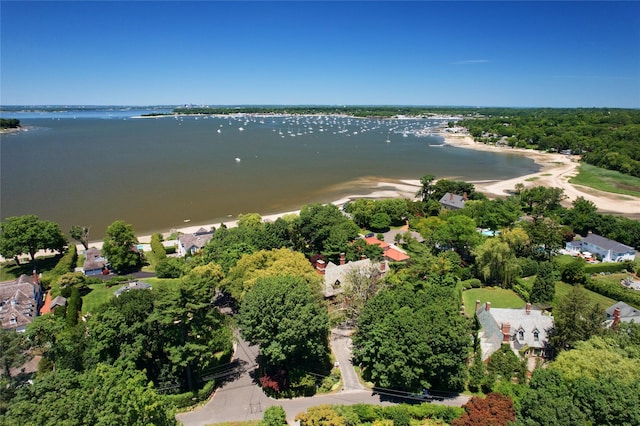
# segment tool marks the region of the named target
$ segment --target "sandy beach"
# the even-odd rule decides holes
[[[490,181],[474,182],[477,189],[489,197],[493,198],[508,195],[519,182],[526,187],[542,186],[562,188],[567,198],[563,204],[570,206],[572,201],[580,196],[594,203],[600,212],[614,214],[637,216],[640,212],[640,198],[625,195],[609,193],[582,186],[569,183],[570,178],[577,175],[580,157],[518,148],[502,147],[475,142],[469,134],[464,132],[453,133],[445,130],[440,132],[446,144],[461,148],[504,153],[515,153],[530,158],[542,167],[539,172],[501,181]]]

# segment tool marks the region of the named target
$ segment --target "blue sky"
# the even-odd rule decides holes
[[[79,1],[0,1],[0,105],[35,104],[147,105],[152,104],[348,104],[589,107],[640,107],[640,2],[426,2],[296,2],[135,1],[115,2]]]

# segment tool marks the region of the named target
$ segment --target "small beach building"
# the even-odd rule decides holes
[[[587,252],[591,254],[596,254],[601,258],[602,262],[621,262],[627,260],[634,261],[636,254],[636,250],[631,247],[610,239],[589,232],[587,236],[582,238],[578,236],[571,241],[565,244],[565,248],[569,253],[576,254]]]
[[[178,236],[178,245],[177,252],[179,256],[183,257],[189,253],[192,255],[200,252],[211,239],[213,235],[214,231],[208,231],[204,228],[200,228],[194,234],[186,234]]]

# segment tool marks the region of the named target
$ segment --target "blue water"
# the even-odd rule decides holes
[[[379,189],[378,182],[417,179],[427,174],[463,180],[506,179],[539,170],[532,161],[519,155],[475,151],[442,146],[442,139],[436,136],[416,136],[421,129],[427,132],[445,120],[379,120],[338,117],[264,117],[260,116],[132,118],[150,110],[143,108],[2,113],[5,118],[17,117],[28,130],[0,137],[0,214],[2,218],[30,213],[60,223],[65,232],[74,224],[91,226],[92,238],[101,238],[107,226],[116,219],[128,221],[141,234],[184,226],[185,219],[192,225],[235,219],[238,214],[254,212],[269,214],[297,209],[310,202],[329,202],[350,194],[365,194]]]

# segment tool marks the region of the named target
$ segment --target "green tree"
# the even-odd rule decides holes
[[[481,240],[481,235],[477,232],[475,222],[469,217],[462,215],[445,215],[445,223],[434,231],[433,238],[442,248],[452,248],[464,259],[468,259],[471,251]]]
[[[382,387],[417,391],[425,388],[462,389],[466,382],[466,362],[470,343],[468,323],[458,314],[460,303],[455,288],[421,282],[424,289],[418,290],[406,284],[384,289],[368,301],[358,321],[358,330],[354,337],[354,361],[363,365],[365,378]]]
[[[244,298],[241,307],[238,322],[244,336],[251,343],[260,345],[261,360],[267,370],[286,370],[291,366],[316,366],[324,362],[328,352],[328,335],[329,331],[328,316],[316,293],[310,291],[307,282],[298,277],[286,276],[271,276],[258,279]]]
[[[566,264],[561,268],[561,279],[565,282],[571,284],[584,284],[587,278],[585,272],[586,261],[582,258],[576,257]]]
[[[260,426],[280,426],[287,425],[286,416],[286,412],[282,406],[272,406],[267,408],[264,412],[263,418],[259,425]]]
[[[84,226],[72,225],[69,231],[69,235],[75,240],[81,243],[86,251],[89,249],[88,242],[89,231],[89,227]]]
[[[29,358],[26,352],[28,345],[23,333],[18,333],[12,330],[8,330],[0,329],[0,367],[5,377],[11,378],[10,369],[21,365]]]
[[[498,351],[492,354],[487,365],[487,368],[490,374],[494,375],[498,380],[505,381],[510,381],[515,378],[520,383],[524,382],[526,378],[526,374],[527,370],[526,361],[522,360],[516,355],[508,344],[503,344]]]
[[[346,316],[348,320],[353,321],[357,320],[367,301],[373,297],[383,288],[384,284],[379,270],[377,266],[371,265],[369,267],[353,268],[347,272],[343,286],[343,292],[338,296],[338,300],[341,301],[346,311]]]
[[[39,219],[34,215],[25,215],[21,216],[8,217],[4,222],[0,223],[0,255],[6,258],[14,258],[17,264],[20,264],[18,256],[27,253],[31,256],[31,262],[35,261],[35,254],[40,250],[50,250],[62,252],[67,243],[66,239],[57,224],[53,222]]]
[[[136,249],[138,242],[132,225],[128,224],[121,220],[116,220],[107,229],[102,249],[102,253],[108,260],[112,268],[119,272],[123,272],[135,269],[139,267],[141,263],[140,256]]]
[[[279,275],[287,275],[299,277],[305,281],[312,292],[318,292],[320,288],[320,277],[310,263],[302,253],[283,248],[266,251],[262,250],[251,254],[244,255],[230,271],[222,284],[224,289],[228,292],[238,301],[242,301],[243,297],[249,292],[257,280],[264,277]]]
[[[421,198],[423,202],[428,202],[431,198],[434,189],[433,184],[434,186],[435,176],[430,174],[423,176],[420,180],[421,187],[416,194],[416,196]]]
[[[553,299],[555,295],[555,269],[553,263],[549,262],[544,262],[539,265],[537,276],[534,281],[530,297],[530,302],[535,303],[550,303]]]
[[[598,305],[592,305],[585,290],[579,286],[574,286],[569,291],[560,301],[554,310],[554,319],[555,325],[554,332],[551,337],[551,342],[554,348],[558,351],[569,349],[575,346],[576,342],[587,340],[601,331],[601,325],[603,314]]]
[[[505,288],[510,288],[520,273],[520,269],[514,252],[508,244],[500,239],[495,237],[485,239],[483,243],[472,251],[476,258],[476,264],[485,282],[491,284],[498,284]]]
[[[533,253],[539,257],[543,257],[550,260],[554,252],[562,247],[563,237],[561,230],[561,225],[554,219],[547,217],[536,217],[532,222],[528,222],[523,226],[529,236],[531,242],[531,246],[534,251]]]

